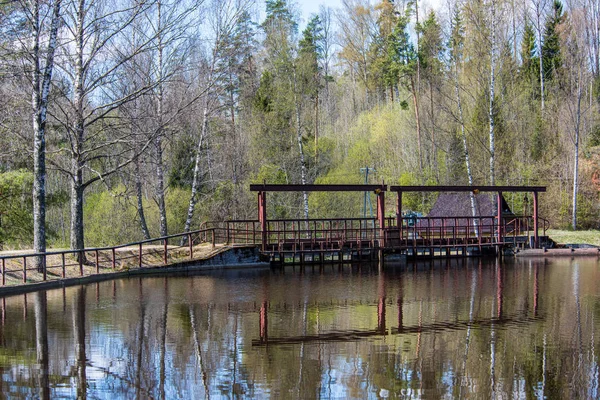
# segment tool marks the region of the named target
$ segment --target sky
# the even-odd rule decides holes
[[[317,14],[319,10],[320,4],[333,8],[340,8],[343,0],[298,0],[297,2],[300,7],[302,11],[302,17],[304,21],[308,20],[311,14]]]
[[[308,20],[311,14],[315,14],[318,13],[321,4],[334,9],[340,8],[342,4],[342,0],[297,0],[297,3],[302,13],[303,22],[299,25],[304,26]],[[432,7],[437,10],[443,4],[445,4],[445,0],[419,0],[420,5],[420,9],[424,6],[428,8]],[[371,0],[371,4],[375,4],[378,0]]]

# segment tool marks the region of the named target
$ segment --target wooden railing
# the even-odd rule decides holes
[[[202,244],[209,244],[211,248],[218,244],[227,243],[227,231],[217,228],[207,228],[179,234],[156,238],[110,247],[87,248],[82,250],[61,250],[42,253],[23,253],[0,256],[1,285],[40,282],[51,280],[86,276],[109,272],[165,265],[176,262],[195,259],[200,253]]]
[[[496,216],[484,216],[478,217],[467,216],[463,217],[402,217],[400,227],[395,217],[389,217],[384,220],[384,229],[380,227],[377,218],[357,218],[293,219],[270,220],[266,222],[266,232],[264,236],[264,244],[259,220],[244,220],[206,223],[206,227],[217,228],[225,232],[226,242],[232,244],[264,245],[263,250],[270,252],[280,251],[284,247],[297,249],[297,251],[341,248],[346,245],[355,246],[367,245],[371,247],[401,247],[455,245],[473,244],[478,245],[491,245],[502,244],[510,237],[514,243],[517,237],[533,235],[533,216],[516,216],[509,218],[503,218],[500,227]],[[540,219],[540,228],[544,236],[548,225],[546,220]]]

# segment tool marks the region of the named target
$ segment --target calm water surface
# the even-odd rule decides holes
[[[2,314],[0,330],[0,397],[26,398],[268,398],[598,398],[598,335],[600,324],[600,266],[597,259],[481,260],[454,260],[402,265],[379,272],[376,266],[335,266],[216,272],[193,276],[126,279],[0,299]]]

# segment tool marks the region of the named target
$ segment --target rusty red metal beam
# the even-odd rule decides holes
[[[542,186],[390,186],[390,191],[395,192],[470,192],[476,190],[480,192],[535,192],[533,193],[542,192],[546,192],[546,187]]]
[[[382,191],[388,191],[388,185],[384,184],[311,184],[307,185],[295,184],[250,184],[250,191],[261,192],[313,192],[317,191],[322,192],[347,192]]]

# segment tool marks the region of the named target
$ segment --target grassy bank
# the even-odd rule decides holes
[[[561,230],[551,229],[547,231],[547,235],[551,237],[556,243],[563,244],[585,244],[600,245],[600,231],[596,230],[575,231]]]

